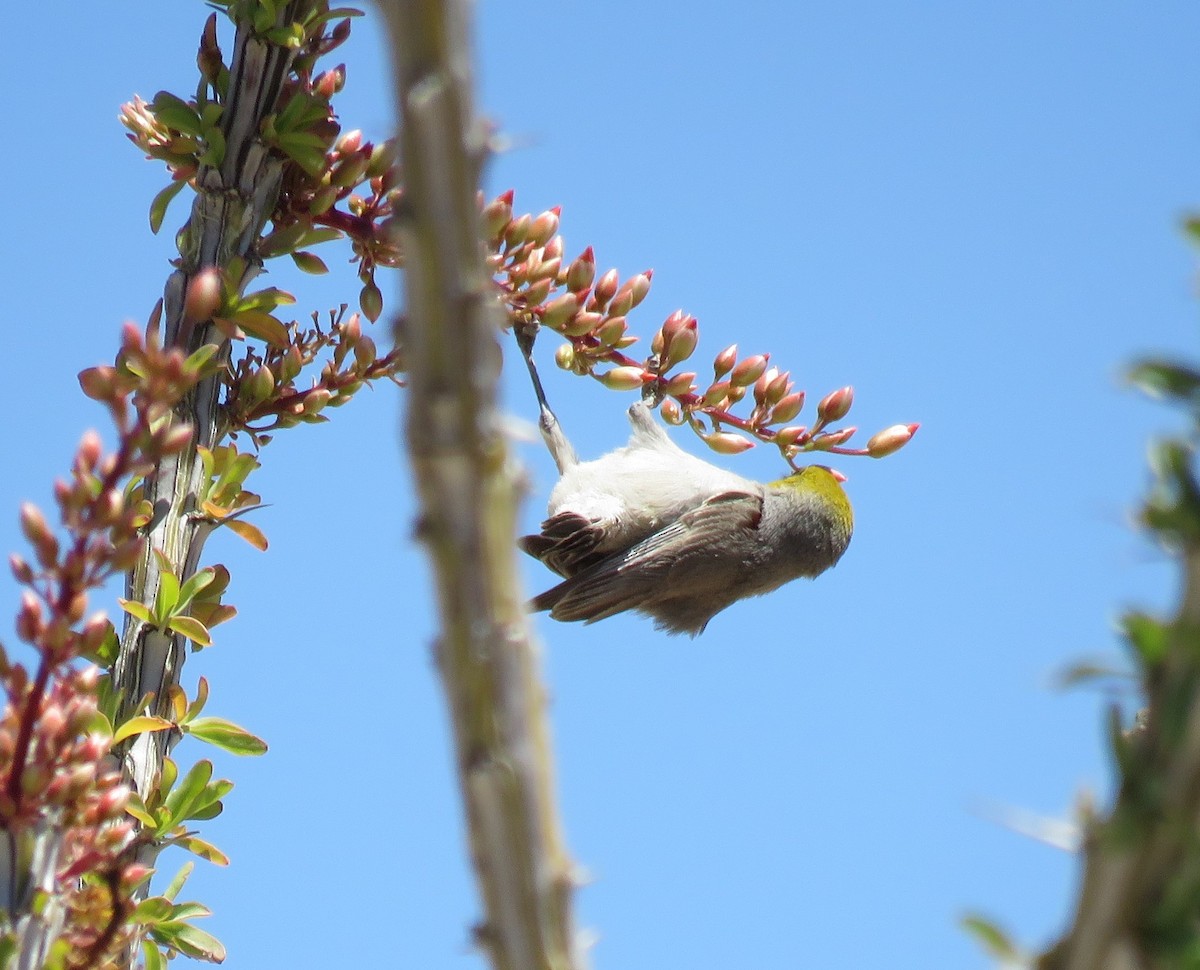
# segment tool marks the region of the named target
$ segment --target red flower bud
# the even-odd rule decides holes
[[[881,458],[896,452],[910,441],[918,428],[918,424],[903,425],[899,424],[889,427],[873,435],[867,444],[867,451],[870,456],[876,458]]]

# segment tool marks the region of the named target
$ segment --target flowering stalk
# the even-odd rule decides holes
[[[331,11],[327,0],[231,0],[224,5],[238,27],[228,67],[218,45],[215,15],[205,25],[200,44],[198,93],[187,101],[166,92],[126,105],[121,116],[135,144],[167,165],[172,180],[151,205],[151,228],[158,231],[170,201],[187,186],[196,192],[190,220],[179,234],[180,258],[144,336],[128,327],[115,365],[89,369],[80,378],[85,393],[110,408],[121,440],[115,455],[101,457],[98,437],[87,435],[76,459],[75,481],[55,490],[71,541],[60,557],[56,536],[36,509],[24,509],[21,523],[35,551],[35,564],[14,560],[15,575],[27,586],[17,630],[41,655],[32,677],[0,655],[0,678],[9,699],[0,730],[0,813],[0,967],[14,954],[20,968],[40,968],[52,951],[64,966],[131,966],[139,955],[149,969],[178,954],[218,961],[225,956],[220,943],[191,922],[208,911],[197,903],[175,903],[190,864],[158,896],[149,896],[149,877],[163,848],[174,845],[221,865],[226,858],[188,823],[218,815],[232,783],[214,777],[206,759],[182,771],[168,755],[185,734],[242,755],[265,751],[264,743],[228,720],[205,715],[207,680],[190,699],[178,684],[186,649],[211,646],[211,629],[236,613],[220,600],[231,578],[223,566],[198,567],[205,539],[222,525],[263,549],[267,539],[244,516],[259,503],[243,486],[261,449],[278,429],[327,420],[324,409],[344,404],[366,383],[398,374],[400,353],[381,354],[345,305],[305,327],[275,315],[294,299],[277,288],[246,292],[266,258],[286,255],[307,272],[325,272],[324,262],[307,247],[348,236],[356,252],[362,313],[373,320],[383,311],[375,270],[400,264],[400,253],[382,229],[398,196],[390,144],[373,145],[356,132],[341,136],[329,101],[345,82],[344,66],[317,74],[314,64],[348,37],[350,11]],[[122,636],[100,615],[82,623],[87,591],[118,572],[127,572]],[[76,667],[81,657],[112,668],[109,679]],[[253,450],[238,450],[244,434]]]
[[[621,281],[614,269],[597,276],[594,251],[590,246],[572,261],[565,261],[557,207],[537,215],[514,215],[511,189],[483,207],[484,232],[489,248],[489,265],[497,280],[511,325],[518,330],[551,329],[566,339],[554,356],[560,368],[592,377],[612,390],[636,390],[658,407],[669,424],[688,424],[715,452],[731,454],[749,449],[757,442],[775,444],[792,467],[800,454],[814,451],[847,456],[884,457],[902,448],[917,431],[918,424],[896,424],[873,435],[864,449],[845,446],[857,428],[830,429],[849,414],[854,391],[846,386],[823,397],[812,427],[790,424],[802,411],[806,394],[796,390],[788,372],[769,365],[769,354],[752,355],[739,360],[736,344],[715,355],[712,380],[701,388],[697,372],[677,370],[694,355],[699,342],[699,326],[695,317],[676,310],[652,336],[649,355],[640,360],[625,353],[639,339],[628,331],[627,317],[648,295],[654,274],[650,269]],[[749,415],[737,415],[733,409],[746,399],[753,403]]]

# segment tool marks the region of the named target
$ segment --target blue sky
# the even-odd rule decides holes
[[[858,518],[855,540],[836,571],[722,613],[698,641],[664,638],[638,617],[573,628],[540,618],[568,845],[593,881],[578,894],[579,925],[596,934],[595,968],[985,967],[988,963],[955,923],[965,910],[984,910],[1030,945],[1051,940],[1070,911],[1074,859],[995,823],[1006,807],[1062,817],[1082,790],[1104,793],[1109,773],[1100,738],[1105,695],[1052,690],[1055,673],[1081,656],[1120,656],[1112,622],[1127,606],[1169,607],[1175,588],[1169,564],[1127,524],[1145,480],[1146,441],[1178,426],[1175,416],[1121,386],[1125,362],[1146,351],[1196,355],[1195,260],[1177,227],[1200,200],[1200,108],[1194,47],[1200,14],[1193,4],[922,2],[728,6],[537,2],[478,6],[481,103],[515,145],[488,170],[489,192],[515,187],[521,212],[561,204],[568,252],[594,245],[600,267],[656,271],[653,291],[630,325],[647,336],[677,306],[700,318],[702,361],[729,343],[771,354],[812,396],[853,383],[856,421],[867,432],[897,421],[921,421],[919,437],[894,459],[841,461]],[[207,833],[234,858],[228,871],[199,864],[189,891],[216,911],[206,925],[230,947],[229,967],[324,967],[352,951],[357,965],[476,969],[469,930],[479,911],[466,862],[445,717],[432,664],[428,571],[411,537],[414,504],[397,437],[404,394],[382,386],[318,426],[278,436],[250,484],[271,505],[257,516],[273,545],[264,555],[225,535],[210,541],[207,560],[227,563],[240,616],[185,671],[211,680],[211,710],[258,731],[273,747],[264,760],[215,759],[238,786]],[[0,422],[0,547],[18,549],[17,502],[47,500],[81,433],[104,416],[77,391],[76,372],[112,357],[121,321],[144,318],[160,292],[183,206],[170,210],[162,237],[149,235],[145,212],[164,175],[126,143],[115,114],[132,94],[191,90],[203,5],[123,2],[13,10],[7,87],[37,93],[9,118],[10,147],[0,160],[11,203],[0,279],[7,294],[9,421]],[[624,440],[627,397],[552,371],[549,339],[539,346],[553,401],[581,453],[593,457]],[[370,19],[355,26],[341,120],[380,138],[391,124],[380,38]],[[330,257],[330,279],[274,274],[308,312],[349,299],[357,288]],[[523,517],[534,528],[554,477],[549,459],[533,441],[521,452],[536,488]],[[761,449],[723,463],[746,476],[777,477],[779,459]],[[515,415],[536,417],[522,371],[509,367],[506,404]],[[531,593],[550,583],[536,563],[523,564]],[[15,586],[4,574],[0,591],[15,608]],[[179,759],[212,755],[192,744]]]

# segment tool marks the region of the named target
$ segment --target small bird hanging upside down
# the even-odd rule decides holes
[[[531,608],[558,620],[593,622],[630,609],[651,617],[666,633],[699,635],[713,616],[740,599],[765,594],[798,577],[815,577],[837,563],[849,544],[853,526],[852,506],[831,470],[815,464],[767,485],[748,480],[694,457],[674,444],[643,402],[628,409],[633,431],[628,444],[592,462],[579,462],[543,401],[543,430],[562,474],[549,499],[549,515],[538,534],[522,537],[520,547],[565,579],[531,601]]]

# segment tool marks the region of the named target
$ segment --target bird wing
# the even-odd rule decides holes
[[[603,521],[586,517],[570,511],[563,511],[542,522],[540,534],[522,536],[518,541],[519,547],[528,554],[538,559],[560,576],[569,577],[607,557],[606,553],[596,551],[603,536]]]
[[[612,554],[577,573],[562,583],[533,599],[530,606],[536,611],[549,609],[555,619],[566,621],[579,620],[595,621],[629,609],[637,609],[663,599],[669,583],[680,582],[681,588],[669,591],[679,596],[687,596],[688,566],[708,564],[734,530],[755,530],[761,518],[763,497],[761,493],[730,491],[713,496],[672,523],[623,551]]]

